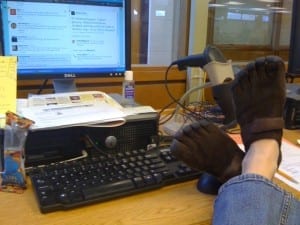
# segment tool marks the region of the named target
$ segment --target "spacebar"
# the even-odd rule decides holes
[[[130,190],[135,189],[134,183],[129,179],[125,180],[124,180],[112,183],[102,185],[95,187],[87,188],[83,189],[83,194],[85,198],[85,199],[90,200],[88,199],[93,199],[104,196],[121,192],[121,193]]]

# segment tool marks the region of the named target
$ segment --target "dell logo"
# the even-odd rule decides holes
[[[68,73],[64,74],[64,77],[67,78],[75,78],[76,76],[76,74],[72,73]]]

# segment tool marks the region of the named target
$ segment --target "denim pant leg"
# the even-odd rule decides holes
[[[224,184],[220,189],[214,205],[214,211],[213,224],[216,225],[290,225],[300,225],[300,202],[289,193],[285,191],[270,181],[261,176],[253,174],[245,174],[233,178]]]

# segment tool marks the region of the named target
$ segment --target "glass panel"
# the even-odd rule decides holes
[[[186,41],[188,36],[186,31],[188,14],[187,6],[189,1],[183,0],[136,0],[132,0],[132,64],[145,64],[153,66],[165,66],[170,64],[173,60],[178,58],[181,55],[185,55],[187,47]]]
[[[293,0],[284,0],[283,2],[282,17],[280,31],[280,46],[289,46],[290,42],[291,23],[292,19],[292,13],[291,15],[292,10]]]
[[[225,44],[248,45],[271,45],[272,27],[274,15],[268,6],[266,6],[266,3],[255,1],[238,1],[217,0],[215,4],[210,4],[210,9],[215,9],[214,27],[214,31],[213,42],[216,44]]]
[[[241,0],[237,1],[217,0],[213,3],[209,4],[209,9],[214,11],[213,43],[216,44],[250,45],[261,46],[270,46],[275,43],[273,38],[276,37],[276,26],[280,25],[280,20],[282,21],[281,32],[281,43],[289,44],[289,35],[291,4],[292,0],[284,1],[283,7],[280,0]]]

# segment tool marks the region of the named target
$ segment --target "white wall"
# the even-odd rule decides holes
[[[148,64],[153,65],[169,65],[172,61],[172,52],[174,23],[173,24],[174,18],[173,20],[174,14],[174,0],[150,0],[149,3],[149,32],[148,39],[149,37],[148,44]]]
[[[202,53],[206,46],[207,35],[208,13],[208,6],[209,0],[191,0],[191,16],[190,20],[189,47],[189,55]],[[197,86],[204,84],[205,75],[203,71],[199,68],[188,68],[187,90]],[[189,98],[188,98],[190,102],[202,100],[204,96],[203,90],[199,90],[192,93]]]

